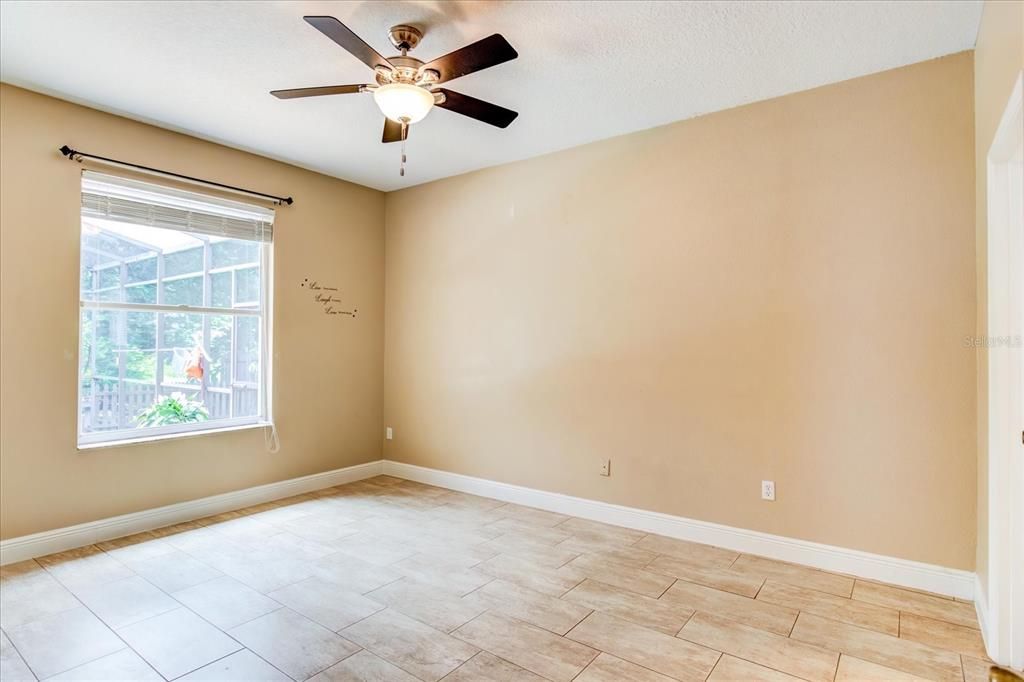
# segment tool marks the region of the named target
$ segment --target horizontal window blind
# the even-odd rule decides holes
[[[144,225],[236,239],[266,242],[272,242],[274,213],[271,209],[139,181],[83,170],[82,193],[82,215],[138,225]]]

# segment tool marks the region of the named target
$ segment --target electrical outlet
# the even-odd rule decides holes
[[[602,459],[600,467],[599,474],[606,477],[610,476],[610,459]]]
[[[388,440],[392,440],[393,438],[393,431],[392,427],[388,426],[387,428],[386,426],[386,439]]]
[[[761,484],[761,496],[763,500],[774,501],[775,499],[775,485],[774,481],[767,480],[763,480]]]

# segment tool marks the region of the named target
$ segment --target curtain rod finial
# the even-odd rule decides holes
[[[63,145],[59,150],[62,154],[70,159],[75,154],[75,150],[74,150],[67,145]]]

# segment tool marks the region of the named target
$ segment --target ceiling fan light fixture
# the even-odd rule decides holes
[[[411,124],[420,121],[429,113],[435,102],[433,93],[424,88],[406,83],[390,83],[376,88],[373,92],[374,99],[384,116],[396,122]]]

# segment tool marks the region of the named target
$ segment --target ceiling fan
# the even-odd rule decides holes
[[[400,25],[392,27],[388,33],[391,44],[402,53],[386,59],[336,18],[329,16],[303,16],[305,21],[374,70],[377,84],[339,85],[276,90],[269,93],[280,99],[342,94],[371,93],[385,118],[382,143],[402,141],[403,145],[400,174],[404,176],[405,151],[404,144],[408,136],[408,126],[423,119],[435,105],[500,128],[506,128],[518,116],[517,112],[437,85],[517,58],[518,54],[502,35],[495,34],[426,63],[407,54],[419,44],[423,36],[422,31],[414,26]]]

